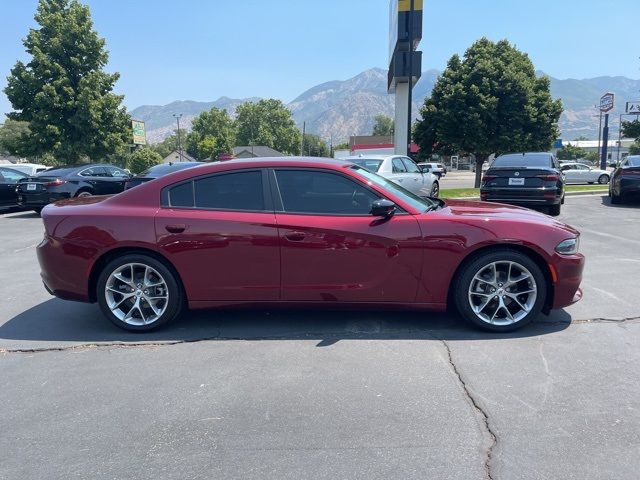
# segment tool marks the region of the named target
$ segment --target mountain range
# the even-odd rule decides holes
[[[332,137],[334,144],[346,141],[350,135],[365,135],[371,133],[375,116],[383,114],[393,117],[394,97],[387,93],[387,70],[373,67],[345,81],[336,80],[320,84],[305,91],[287,105],[300,128],[305,121],[307,132],[316,134],[328,140]],[[562,99],[565,109],[560,120],[561,137],[565,139],[574,139],[580,137],[595,139],[598,134],[598,114],[595,106],[604,92],[610,91],[616,93],[616,109],[610,113],[610,134],[613,139],[617,134],[618,114],[624,112],[625,102],[640,99],[640,81],[618,76],[586,79],[557,79],[550,76],[552,97]],[[257,97],[238,99],[222,97],[212,102],[178,101],[162,106],[147,105],[136,108],[130,112],[133,118],[146,122],[148,140],[152,143],[159,142],[173,131],[176,125],[175,113],[181,113],[181,127],[190,129],[193,118],[200,113],[213,107],[224,108],[233,116],[238,105],[248,101],[257,101]],[[413,112],[416,119],[425,97],[430,94],[440,72],[436,70],[427,70],[414,88]]]

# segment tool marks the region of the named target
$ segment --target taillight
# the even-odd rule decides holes
[[[540,178],[546,181],[556,181],[560,178],[558,174],[549,174],[545,175],[538,175],[535,177]]]
[[[482,182],[485,183],[494,179],[498,177],[494,175],[489,175],[485,174],[482,178]]]
[[[43,185],[46,187],[57,187],[67,182],[61,179],[55,179],[55,180],[48,182]]]

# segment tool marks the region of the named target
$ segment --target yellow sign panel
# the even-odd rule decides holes
[[[132,120],[133,144],[136,145],[146,145],[146,138],[145,123],[142,121]]]
[[[411,6],[411,0],[398,0],[398,11],[401,12],[405,12],[410,10]],[[414,0],[414,9],[415,11],[419,11],[423,10],[423,0]]]

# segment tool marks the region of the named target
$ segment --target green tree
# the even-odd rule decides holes
[[[482,38],[474,43],[465,53],[462,59],[457,55],[452,56],[445,70],[438,79],[430,96],[426,99],[421,111],[422,118],[414,129],[415,140],[420,146],[422,155],[452,151],[473,153],[476,160],[476,174],[475,187],[479,186],[483,164],[491,154],[510,152],[548,150],[559,135],[558,120],[562,110],[562,101],[552,99],[549,89],[550,83],[548,77],[537,77],[532,62],[526,54],[519,51],[506,40],[495,42]]]
[[[389,136],[394,134],[394,120],[386,115],[379,115],[374,118],[375,123],[373,128],[372,135],[377,136]]]
[[[334,150],[348,150],[350,149],[350,145],[349,142],[345,142],[341,143],[334,145]]]
[[[16,111],[9,114],[10,119],[29,122],[30,132],[28,136],[29,154],[38,156],[50,152],[62,163],[74,163],[86,158],[98,159],[115,152],[125,144],[130,142],[130,118],[121,104],[123,97],[112,93],[113,87],[119,77],[119,73],[109,74],[103,71],[108,59],[104,40],[94,31],[89,8],[75,0],[39,0],[35,19],[40,28],[30,30],[23,44],[31,59],[26,64],[19,60],[11,71],[5,93]]]
[[[19,121],[7,119],[4,124],[0,126],[0,153],[7,155],[25,156],[29,149],[28,146],[28,138],[30,133],[29,124],[28,122]]]
[[[280,100],[272,99],[264,99],[255,103],[251,102],[244,103],[237,108],[237,134],[236,145],[260,145],[267,146],[289,155],[296,154],[300,152],[301,135],[293,120],[291,113]]]
[[[563,160],[575,160],[579,159],[586,158],[588,152],[582,148],[568,144],[558,150],[556,155],[558,159]]]
[[[634,138],[635,140],[633,144],[629,148],[629,154],[634,155],[640,154],[640,120],[635,120],[633,121],[624,121],[622,124],[622,133],[623,137],[628,138]]]
[[[598,153],[595,151],[589,151],[591,152],[586,152],[586,154],[584,156],[585,159],[592,163],[597,162],[598,162],[599,158]]]
[[[137,174],[153,166],[161,163],[163,159],[159,154],[149,147],[138,147],[127,157],[126,166],[132,173]]]
[[[201,113],[193,121],[192,130],[187,139],[187,151],[190,155],[199,160],[203,160],[207,158],[214,160],[222,153],[231,153],[235,144],[235,124],[226,111],[213,107],[210,111]]]
[[[185,130],[181,128],[180,131],[180,139],[178,136],[178,129],[174,130],[172,134],[160,142],[149,146],[164,159],[172,152],[178,150],[180,145],[185,152],[186,150],[186,146],[189,140],[189,133]]]
[[[322,138],[317,135],[305,133],[304,137],[303,148],[303,155],[307,156],[318,157],[329,157],[330,153],[329,148],[327,144]]]

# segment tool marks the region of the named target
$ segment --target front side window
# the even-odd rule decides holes
[[[109,176],[107,173],[105,168],[101,167],[92,167],[85,169],[78,174],[84,177],[105,177]]]
[[[276,174],[277,183],[283,204],[284,211],[290,213],[322,214],[333,215],[370,215],[372,203],[380,198],[380,196],[354,181],[342,175],[328,172],[305,170],[278,170]]]
[[[410,159],[406,157],[402,159],[406,168],[407,172],[412,173],[421,173],[421,172],[418,166]]]
[[[394,158],[392,162],[392,172],[395,173],[406,173],[407,171],[405,166],[400,158]]]
[[[195,208],[261,211],[265,209],[261,170],[217,175],[198,179],[194,181]]]
[[[123,170],[120,169],[116,167],[106,167],[107,172],[113,177],[118,178],[129,177],[129,174]]]

